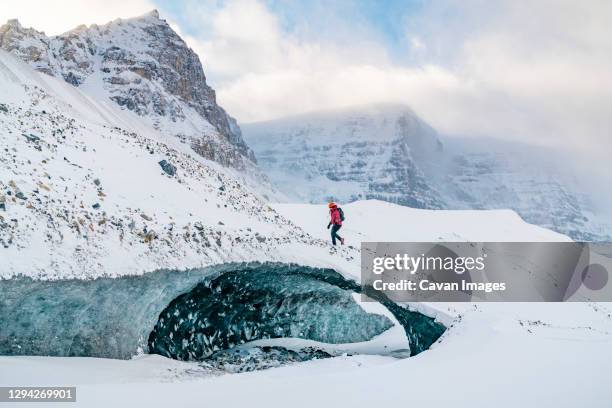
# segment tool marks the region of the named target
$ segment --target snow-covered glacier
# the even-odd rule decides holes
[[[132,113],[93,99],[63,81],[38,73],[6,52],[0,51],[1,118],[0,139],[9,149],[0,158],[0,199],[0,238],[3,260],[0,270],[3,299],[0,305],[0,347],[3,354],[129,358],[140,352],[155,352],[178,359],[203,359],[246,342],[272,338],[299,338],[326,344],[366,342],[400,326],[407,350],[414,355],[428,348],[445,330],[435,319],[379,298],[386,315],[368,313],[352,296],[360,291],[355,263],[360,254],[354,245],[331,251],[328,242],[312,236],[273,209],[232,170],[203,159],[174,137],[166,138]],[[247,266],[258,261],[261,267]]]
[[[475,401],[496,401],[499,406],[510,408],[535,402],[560,406],[606,406],[596,402],[608,402],[607,373],[612,365],[610,358],[612,323],[609,304],[584,302],[580,303],[447,303],[410,305],[412,309],[434,316],[448,328],[438,342],[415,358],[397,358],[383,353],[388,343],[383,342],[380,353],[334,353],[323,347],[313,359],[314,352],[303,349],[304,345],[324,345],[310,340],[268,339],[257,340],[213,353],[210,358],[195,362],[185,362],[154,355],[142,355],[129,360],[72,357],[68,358],[16,355],[0,357],[0,384],[5,385],[34,385],[44,383],[51,378],[57,383],[76,385],[79,391],[78,404],[89,407],[133,405],[155,407],[174,405],[197,407],[204,401],[220,406],[243,406],[246,400],[253,406],[283,407],[290,403],[300,407],[325,406],[331,403],[340,406],[368,407],[375,403],[399,407],[411,403],[427,406],[473,406]],[[355,219],[345,226],[345,235],[352,243],[364,240],[499,240],[568,241],[567,237],[524,222],[513,211],[448,211],[418,210],[379,201],[362,201],[347,205],[346,209]],[[326,230],[316,226],[326,218],[324,205],[274,204],[274,209],[316,236],[325,237]],[[358,261],[343,262],[339,255],[310,253],[316,256],[303,264],[322,261],[336,270],[350,283],[358,272]],[[177,298],[169,294],[151,315],[149,328],[139,343],[144,345],[166,308]],[[152,279],[150,290],[156,299],[166,295],[165,282],[175,280],[165,275],[169,271],[142,275],[165,279]],[[143,311],[142,307],[130,308],[130,301],[107,307],[117,315]],[[382,211],[404,221],[380,228],[378,214]],[[121,281],[116,278],[89,281],[75,280],[72,284],[85,286],[95,282],[110,285]],[[199,274],[181,292],[188,301],[191,288],[197,288]],[[272,370],[236,375],[217,375],[275,366]],[[366,310],[395,322],[395,316],[381,309]],[[139,289],[133,289],[128,294],[139,304]],[[124,279],[137,286],[141,276],[129,276]],[[383,340],[391,328],[369,341]],[[333,305],[323,315],[334,316]],[[189,309],[184,309],[184,321],[189,321]],[[170,332],[181,333],[183,327],[179,326]],[[38,313],[42,325],[46,315]],[[368,315],[358,311],[358,319]],[[301,364],[285,364],[311,359]],[[303,267],[293,266],[298,274]],[[139,315],[129,323],[138,323]],[[180,271],[189,276],[194,271]],[[52,283],[36,281],[44,286]],[[329,276],[338,276],[329,270]]]

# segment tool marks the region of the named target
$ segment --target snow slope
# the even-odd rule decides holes
[[[47,279],[52,278],[111,276],[142,273],[162,268],[184,269],[224,262],[254,260],[292,260],[292,252],[283,250],[283,245],[306,245],[327,253],[326,243],[312,239],[266,204],[257,193],[247,187],[238,173],[203,158],[176,139],[166,137],[141,122],[136,114],[121,110],[113,104],[95,101],[86,94],[62,81],[35,71],[6,52],[0,50],[0,143],[4,148],[0,158],[0,200],[6,209],[0,209],[0,240],[3,256],[0,277],[23,275]],[[177,168],[175,176],[165,173],[158,163],[164,159]]]
[[[422,241],[426,242],[445,241],[470,241],[474,242],[493,241],[508,242],[519,241],[527,239],[531,242],[553,242],[572,241],[566,236],[525,222],[512,210],[463,210],[459,211],[414,209],[378,200],[366,200],[341,205],[345,214],[346,221],[339,233],[347,240],[347,244],[358,245],[362,241]],[[295,220],[312,236],[323,239],[329,239],[329,231],[324,228],[328,222],[328,210],[326,205],[300,204],[283,204],[273,204],[274,209],[288,219]]]

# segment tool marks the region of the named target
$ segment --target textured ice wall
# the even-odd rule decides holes
[[[38,281],[23,277],[0,281],[0,355],[90,356],[114,358],[130,358],[140,349],[147,352],[149,336],[155,337],[154,330],[168,310],[190,313],[188,302],[177,308],[183,300],[189,299],[207,304],[218,312],[242,311],[234,319],[218,318],[211,328],[226,335],[215,339],[211,349],[224,347],[239,343],[247,338],[245,332],[256,327],[266,327],[261,333],[274,336],[269,319],[284,328],[278,335],[283,336],[305,333],[304,337],[331,342],[358,341],[373,337],[389,327],[390,321],[384,316],[368,314],[350,299],[350,293],[362,291],[360,286],[330,269],[319,269],[287,264],[268,263],[264,264],[232,264],[186,271],[162,271],[136,276],[87,280]],[[411,353],[415,354],[429,347],[443,333],[444,328],[430,318],[394,304],[386,299],[378,298],[404,326],[410,342]],[[249,297],[259,299],[260,293],[268,291],[270,296],[264,312],[244,317],[244,299]],[[274,301],[282,303],[287,296],[291,297],[291,308],[275,317],[270,315]],[[198,293],[214,287],[229,290],[233,296],[225,296],[222,292],[206,299],[197,297]],[[191,337],[184,337],[179,341],[188,343]],[[258,338],[249,332],[248,338],[252,340]],[[175,357],[183,357],[175,352]]]
[[[365,312],[352,297],[352,291],[344,289],[326,281],[323,273],[308,273],[298,270],[290,270],[283,273],[272,273],[264,268],[251,271],[229,272],[209,281],[198,284],[193,290],[177,298],[163,311],[155,328],[149,338],[149,351],[180,360],[202,360],[216,351],[226,349],[257,339],[294,337],[334,344],[361,342],[369,340],[393,326],[392,322],[385,316]]]

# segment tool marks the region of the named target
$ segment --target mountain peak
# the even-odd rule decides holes
[[[150,11],[141,15],[130,18],[124,19],[117,19],[120,21],[148,22],[155,23],[165,22],[165,20],[161,20],[159,12],[157,9],[154,9]]]
[[[122,107],[135,113],[164,134],[170,134],[189,142],[198,154],[227,166],[242,169],[251,168],[255,163],[255,157],[243,140],[237,122],[217,104],[215,91],[208,85],[199,57],[154,9],[140,16],[124,19],[117,19],[103,25],[80,26],[60,35],[49,37],[32,29],[23,29],[15,19],[0,29],[0,48],[11,52],[40,72],[62,78],[67,82],[78,87],[88,82],[87,88],[96,89],[96,95],[107,97]]]
[[[154,9],[142,15],[142,17],[147,18],[161,19],[159,13],[157,9]]]
[[[5,25],[6,26],[14,28],[22,28],[22,26],[18,20],[19,19],[8,19]]]
[[[10,33],[19,37],[34,37],[38,38],[42,37],[46,37],[46,35],[43,31],[39,31],[33,28],[29,27],[24,27],[17,18],[7,20],[5,24],[0,26],[0,35]],[[0,45],[2,42],[0,40]]]

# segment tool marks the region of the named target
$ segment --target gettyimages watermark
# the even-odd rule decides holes
[[[363,242],[361,248],[361,278],[364,293],[374,290],[397,302],[480,302],[494,301],[541,302],[582,301],[612,301],[612,283],[609,278],[612,271],[612,243],[548,242],[490,242],[482,243],[442,242]],[[363,300],[371,300],[365,294]]]

